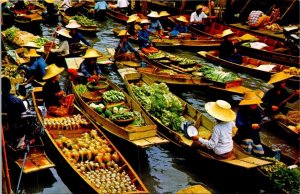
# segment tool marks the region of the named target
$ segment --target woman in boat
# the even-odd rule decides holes
[[[251,11],[248,17],[248,25],[249,25],[251,29],[260,29],[258,28],[263,27],[268,23],[269,19],[269,16],[265,15],[262,11],[258,10],[254,10],[252,11]]]
[[[205,24],[204,19],[208,17],[203,11],[202,12],[203,6],[201,5],[197,5],[196,7],[196,11],[191,14],[190,19],[190,25],[194,27],[195,27],[200,30],[204,30],[205,28]]]
[[[181,33],[187,33],[188,31],[188,29],[186,25],[188,22],[188,21],[185,16],[181,16],[177,18],[176,19],[177,23],[176,25],[170,33],[171,36],[177,36]]]
[[[251,92],[245,93],[243,100],[239,103],[240,107],[237,113],[236,124],[237,128],[239,129],[235,138],[237,141],[243,148],[248,154],[253,154],[259,156],[260,156],[264,155],[264,151],[262,146],[261,143],[259,134],[260,130],[260,125],[262,121],[262,114],[261,110],[258,105],[262,103],[261,99],[258,95],[258,91],[253,91]]]
[[[160,18],[160,22],[163,27],[164,25],[164,29],[168,31],[171,31],[172,30],[172,26],[170,26],[170,23],[168,17],[169,16],[171,15],[166,11],[161,11],[159,14]]]
[[[205,108],[208,114],[215,118],[218,121],[213,130],[210,140],[207,140],[197,136],[192,136],[193,144],[208,148],[209,150],[213,150],[215,156],[219,159],[225,159],[229,158],[233,156],[233,144],[232,135],[233,131],[236,127],[234,121],[236,117],[235,113],[233,112],[229,103],[223,100],[218,100],[215,102],[209,102],[205,104]]]
[[[163,35],[163,28],[159,20],[160,16],[159,15],[156,11],[151,11],[150,14],[146,15],[149,17],[150,21],[151,22],[149,27],[148,30],[151,34],[155,34],[159,36]]]
[[[51,49],[49,50],[53,53],[59,53],[59,56],[64,58],[70,54],[69,45],[68,40],[72,38],[69,31],[65,29],[61,29],[56,32],[58,34],[57,38],[59,39],[59,48],[55,49]]]
[[[275,86],[265,93],[267,94],[262,98],[263,104],[264,109],[265,107],[265,113],[270,116],[272,116],[276,114],[282,112],[280,113],[286,114],[288,110],[285,106],[287,102],[291,102],[290,103],[294,102],[299,99],[300,90],[296,90],[294,94],[294,97],[290,98],[286,103],[285,101],[292,95],[287,91],[286,86],[286,80],[294,76],[283,72],[278,72],[280,73],[273,74],[270,79],[268,83],[273,85]]]
[[[83,57],[82,57],[84,60],[80,67],[81,74],[82,72],[84,76],[87,79],[94,75],[99,76],[102,74],[101,70],[97,63],[97,58],[100,57],[100,56],[96,50],[91,48],[89,49],[88,49]]]
[[[152,46],[152,44],[149,38],[149,35],[148,26],[150,23],[151,22],[147,19],[143,19],[140,23],[140,24],[142,28],[143,29],[138,32],[138,34],[139,46],[142,51],[142,52],[147,53],[152,53],[159,52],[157,51],[159,50]]]
[[[80,26],[82,25],[78,24],[76,20],[69,20],[69,22],[66,26],[70,31],[70,33],[69,33],[71,37],[69,40],[69,44],[71,48],[74,47],[78,46],[79,42],[81,41],[88,46],[91,46],[91,44],[86,40],[82,34],[78,32],[78,28],[82,27]]]
[[[54,5],[54,1],[56,0],[45,0],[46,12],[43,12],[42,14],[43,18],[48,20],[48,21],[52,19],[55,21],[55,17],[57,16],[57,10]]]
[[[95,18],[102,21],[105,20],[106,16],[106,11],[110,9],[108,5],[105,0],[98,0],[96,4],[95,5],[94,9],[95,13]]]
[[[140,25],[136,24],[139,19],[140,19],[138,15],[136,14],[134,14],[130,16],[129,17],[127,21],[127,25],[128,33],[132,35],[134,37],[138,36],[137,35],[137,33],[140,29],[141,31],[141,29]]]
[[[281,15],[280,13],[280,9],[275,3],[272,7],[272,10],[268,20],[267,25],[270,25],[277,22],[279,20],[280,20]]]
[[[230,30],[232,29],[227,29],[222,32],[222,37],[223,41],[221,43],[219,51],[219,57],[223,59],[234,63],[241,64],[242,64],[242,58],[241,54],[237,53],[237,49],[234,47],[233,43],[229,40],[235,33]]]
[[[116,48],[115,47],[115,52],[114,59],[117,61],[133,61],[137,59],[138,59],[139,63],[142,60],[140,55],[138,51],[132,47],[132,46],[128,41],[128,37],[131,35],[125,30],[121,30],[118,35],[120,38],[120,40]],[[129,51],[131,52],[128,52]]]
[[[44,80],[42,79],[45,74],[45,69],[47,65],[45,61],[41,56],[42,55],[37,54],[36,50],[37,46],[34,48],[35,47],[30,48],[28,54],[25,54],[26,57],[30,58],[30,61],[28,66],[26,65],[22,65],[17,68],[26,72],[26,76],[29,78],[33,76],[34,78],[35,79],[40,82]]]

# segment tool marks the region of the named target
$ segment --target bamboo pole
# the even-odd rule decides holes
[[[284,13],[281,17],[280,20],[284,19],[283,18],[287,13],[294,5],[296,2],[296,0],[294,0],[292,3]]]
[[[7,191],[8,194],[12,194],[11,184],[10,180],[10,176],[8,168],[7,156],[6,153],[5,142],[3,128],[2,129],[2,149],[3,153],[2,151],[3,157],[3,164],[5,179]]]

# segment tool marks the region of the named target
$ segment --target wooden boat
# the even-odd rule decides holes
[[[104,134],[100,129],[95,126],[91,120],[75,106],[74,113],[71,115],[67,116],[70,120],[76,113],[76,117],[81,120],[80,125],[68,130],[61,128],[59,130],[59,124],[55,125],[51,125],[50,119],[63,119],[59,117],[54,118],[47,114],[44,119],[40,107],[43,111],[43,100],[41,94],[42,88],[34,88],[33,93],[33,103],[39,119],[45,129],[44,139],[48,144],[49,150],[55,158],[63,165],[64,173],[68,173],[68,178],[72,176],[72,185],[87,193],[103,193],[103,188],[101,185],[106,183],[108,181],[98,180],[97,181],[89,179],[87,175],[92,175],[99,176],[103,175],[103,172],[109,172],[104,168],[108,167],[112,170],[113,168],[111,164],[114,161],[115,170],[113,172],[119,176],[122,174],[131,182],[132,190],[130,193],[149,193],[147,189],[134,170],[118,150]],[[105,154],[114,153],[116,157],[112,161],[112,156],[102,160],[103,162],[99,163],[101,158],[96,156],[104,155],[98,152],[102,150]],[[87,150],[83,153],[79,155],[76,152],[77,148],[80,150]],[[95,145],[92,155],[89,150],[91,150]],[[121,192],[129,192],[128,190],[118,191]]]
[[[26,27],[30,26],[32,28],[39,27],[40,25],[43,21],[43,19],[41,15],[37,13],[32,13],[34,14],[23,15],[19,15],[15,16],[14,20],[15,24],[19,26]]]
[[[229,164],[242,169],[247,169],[254,168],[273,163],[266,160],[259,159],[248,155],[242,152],[239,146],[235,145],[233,150],[235,157],[230,158],[225,160],[220,160],[216,158],[210,153],[208,151],[196,148],[192,146],[193,141],[185,137],[185,135],[181,132],[173,130],[165,125],[163,123],[160,118],[156,117],[150,112],[148,112],[158,126],[159,132],[167,138],[174,144],[180,148],[196,153],[204,158],[212,160],[218,162],[218,163]],[[195,127],[198,129],[198,136],[202,137],[207,138],[211,135],[215,123],[210,119],[187,103],[181,99],[177,97],[183,106],[182,116],[186,119],[193,122]],[[132,97],[136,101],[145,109],[141,104],[133,91],[133,85],[138,84],[143,84],[150,85],[154,83],[151,79],[144,74],[136,73],[134,74],[129,74],[125,75],[124,81],[127,89]]]
[[[110,118],[104,118],[107,116],[102,114],[102,115],[90,106],[90,102],[85,98],[80,95],[76,90],[76,86],[73,82],[72,88],[78,103],[82,108],[92,119],[96,123],[110,133],[131,143],[141,148],[145,148],[156,145],[161,144],[167,143],[168,141],[161,137],[157,135],[157,127],[144,111],[140,107],[136,102],[132,100],[130,96],[124,92],[117,86],[110,81],[108,80],[109,87],[106,91],[113,90],[123,93],[125,97],[125,101],[118,103],[110,103],[106,105],[106,109],[123,105],[121,106],[127,107],[131,110],[137,111],[141,114],[141,118],[144,120],[144,124],[138,125],[131,124],[133,120],[125,124],[113,122]],[[101,96],[101,92],[97,94]],[[100,102],[100,100],[97,101]]]
[[[276,64],[272,64],[271,62],[263,61],[258,59],[252,58],[245,56],[243,56],[243,63],[241,64],[234,63],[220,58],[218,56],[218,51],[211,51],[207,52],[205,51],[201,51],[197,53],[206,59],[216,63],[218,63],[227,68],[229,68],[235,71],[246,73],[255,77],[265,80],[269,80],[271,75],[278,72],[285,70],[288,70],[290,67],[282,65]],[[287,80],[287,82],[288,86],[296,88],[299,88],[300,81],[299,80],[299,76],[297,75]],[[268,70],[270,71],[265,71]]]
[[[107,10],[106,14],[111,18],[123,24],[127,25],[128,16],[118,11],[116,10],[118,9],[111,9]]]
[[[206,27],[204,31],[201,31],[196,28],[192,26],[188,26],[188,28],[191,32],[199,35],[204,34],[208,36],[215,37],[221,37],[222,31],[229,29],[236,33],[237,37],[232,38],[234,39],[240,37],[243,35],[248,34],[255,36],[258,42],[264,43],[269,46],[259,49],[253,48],[244,45],[242,40],[242,42],[235,44],[240,52],[245,55],[254,57],[269,61],[276,63],[283,64],[290,66],[299,67],[300,63],[300,58],[297,52],[296,54],[291,53],[290,49],[286,46],[282,40],[277,40],[271,37],[266,37],[266,34],[258,34],[250,33],[241,29],[234,28],[230,28],[230,27],[222,24],[217,23],[213,23]],[[179,16],[174,16],[169,18],[171,21],[175,22],[175,18]],[[184,15],[188,18],[190,16]]]
[[[100,30],[97,25],[93,25],[87,26],[81,25],[81,27],[77,29],[83,33],[96,33],[100,31]],[[67,24],[68,24],[69,20],[73,19],[72,18],[72,16],[70,16],[66,15],[64,11],[60,11],[60,14],[62,23]]]
[[[190,186],[179,190],[176,194],[190,194],[197,193],[206,194],[210,194],[212,193],[203,186],[201,185],[192,185],[194,186]]]

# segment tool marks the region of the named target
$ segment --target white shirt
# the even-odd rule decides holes
[[[72,7],[72,5],[71,0],[63,0],[63,4],[62,5],[64,6],[62,6],[65,11],[66,9]]]
[[[196,11],[192,13],[190,18],[190,22],[202,22],[203,17],[204,18],[207,18],[207,15],[203,12],[201,12],[198,16],[196,12]]]
[[[219,123],[214,127],[212,135],[210,140],[206,140],[202,138],[199,138],[199,141],[209,149],[211,149],[213,150],[215,154],[220,155],[230,152],[233,148],[232,131],[235,126],[235,124],[232,120],[231,122],[223,122]]]
[[[120,8],[124,8],[128,7],[129,3],[128,0],[118,0],[117,2],[117,6]]]
[[[60,45],[58,49],[51,49],[51,52],[57,53],[61,53],[63,57],[64,56],[69,54],[69,45],[67,40],[64,40],[66,41],[60,42]]]

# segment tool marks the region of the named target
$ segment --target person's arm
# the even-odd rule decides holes
[[[83,62],[80,67],[80,71],[84,74],[85,77],[89,77],[92,75],[87,71],[85,63]]]
[[[196,22],[195,17],[195,13],[192,13],[190,19],[190,23],[195,23]]]
[[[188,28],[189,27],[185,26],[184,27],[183,33],[187,33],[188,32]]]
[[[138,34],[138,39],[144,41],[148,41],[148,39],[143,36],[141,31],[139,31]]]
[[[82,34],[78,33],[79,38],[82,42],[88,46],[91,46],[91,44],[84,38]]]
[[[215,147],[217,144],[219,140],[220,134],[220,132],[218,128],[216,127],[214,127],[212,135],[210,139],[211,140],[206,140],[200,137],[198,140],[198,141],[204,145],[209,149],[211,149],[215,148]]]
[[[64,51],[66,49],[67,49],[66,41],[62,42],[62,43],[58,49],[50,49],[51,52],[56,53],[60,53]]]
[[[31,72],[35,71],[38,67],[39,66],[39,62],[37,61],[38,60],[34,61],[32,65],[28,66],[23,65],[19,68],[22,69],[23,69],[27,72]]]
[[[98,64],[94,64],[96,65],[96,71],[97,75],[101,75],[102,73],[102,72]]]
[[[99,8],[100,10],[100,5],[99,4],[101,3],[97,2],[95,5],[94,10],[98,11]]]

